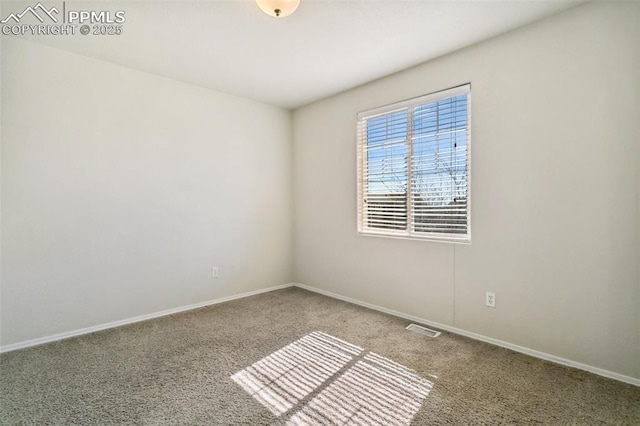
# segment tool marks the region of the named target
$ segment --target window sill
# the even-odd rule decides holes
[[[450,235],[443,236],[427,235],[410,235],[402,233],[395,234],[389,233],[383,233],[368,231],[358,231],[357,234],[361,236],[369,237],[386,238],[419,241],[425,241],[460,244],[471,244],[471,240],[469,236],[453,237]]]

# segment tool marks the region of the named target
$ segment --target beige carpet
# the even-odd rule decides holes
[[[407,321],[298,289],[291,288],[6,354],[0,356],[0,424],[71,424],[94,425],[119,424],[246,424],[434,424],[441,425],[548,424],[640,424],[640,388],[540,360],[445,332],[434,340],[405,330]]]

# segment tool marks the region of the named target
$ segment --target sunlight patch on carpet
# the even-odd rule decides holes
[[[234,374],[231,378],[256,400],[277,417],[288,415],[290,425],[323,424],[378,424],[401,425],[409,424],[434,385],[413,371],[391,360],[322,332],[313,332],[258,361],[250,366]]]

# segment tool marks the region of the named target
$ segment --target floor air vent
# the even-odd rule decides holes
[[[441,332],[429,329],[419,325],[415,324],[411,324],[405,328],[408,330],[430,337],[434,338],[440,335],[442,333]]]

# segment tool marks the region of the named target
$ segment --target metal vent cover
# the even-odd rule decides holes
[[[434,338],[440,336],[441,332],[430,329],[416,324],[411,324],[405,328],[408,330],[430,337]]]

